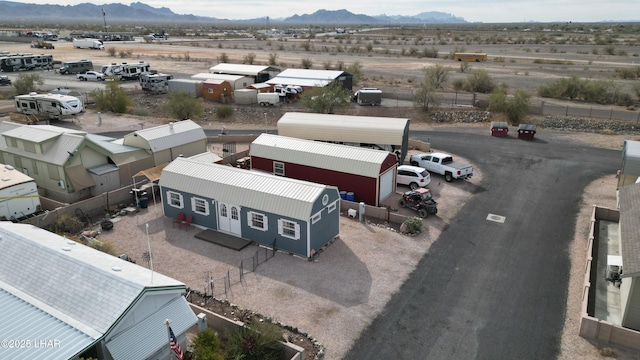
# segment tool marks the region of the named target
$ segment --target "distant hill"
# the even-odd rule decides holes
[[[0,1],[0,21],[27,22],[39,21],[49,23],[55,22],[96,23],[103,21],[103,9],[110,23],[125,23],[129,22],[144,23],[206,23],[210,24],[225,23],[264,23],[266,18],[252,19],[222,19],[201,16],[176,14],[166,7],[156,8],[140,2],[136,2],[126,5],[115,3],[100,5],[85,3],[77,5],[41,5],[10,1]],[[439,12],[425,12],[410,16],[389,16],[385,15],[373,16],[353,13],[345,9],[340,10],[319,10],[311,14],[294,15],[286,18],[270,20],[271,25],[284,24],[344,25],[379,24],[397,23],[408,24],[422,24],[467,23],[464,19],[450,14]]]

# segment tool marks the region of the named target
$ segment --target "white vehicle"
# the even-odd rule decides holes
[[[444,153],[430,153],[428,154],[418,154],[410,156],[410,164],[414,166],[419,166],[424,168],[431,172],[433,172],[445,176],[445,181],[450,182],[454,179],[470,179],[473,174],[472,166],[454,161],[452,156]]]
[[[160,73],[144,73],[140,75],[139,81],[142,89],[146,91],[149,91],[155,94],[168,92],[168,81],[174,78],[172,75]]]
[[[280,103],[281,101],[281,95],[277,93],[258,93],[257,96],[257,101],[260,106],[267,106],[276,105]]]
[[[15,105],[18,112],[27,115],[33,115],[48,114],[50,119],[60,119],[64,116],[74,115],[79,113],[84,112],[84,106],[82,101],[78,98],[74,96],[55,94],[45,94],[30,93],[30,94],[15,96]]]
[[[89,39],[83,38],[85,39],[73,39],[73,44],[74,48],[83,49],[94,49],[103,50],[104,46],[101,40],[95,39]]]
[[[19,171],[10,165],[5,165],[0,170],[0,175],[3,181],[0,187],[0,220],[8,220],[19,219],[30,215],[40,210],[40,200],[37,185],[34,179]]]
[[[401,185],[405,185],[409,186],[413,190],[414,190],[420,187],[425,187],[429,185],[431,181],[430,174],[426,169],[419,167],[407,165],[401,165],[397,167],[397,176],[396,180],[397,184]]]
[[[92,80],[95,81],[104,81],[106,76],[102,73],[94,71],[88,71],[84,73],[80,73],[76,75],[79,80],[84,81]]]
[[[112,77],[120,79],[122,71],[122,64],[113,63],[109,65],[103,65],[100,70],[101,73],[108,77]]]
[[[143,61],[138,62],[140,63],[122,63],[121,66],[122,70],[120,76],[122,80],[138,80],[141,74],[150,72],[150,64]]]

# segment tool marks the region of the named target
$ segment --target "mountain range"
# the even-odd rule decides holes
[[[125,23],[134,21],[141,23],[198,23],[215,24],[234,23],[239,24],[264,23],[268,18],[242,19],[223,19],[191,15],[176,14],[166,7],[156,8],[140,2],[136,2],[126,5],[115,3],[100,5],[85,3],[74,5],[46,5],[32,4],[10,1],[0,1],[0,20],[14,23],[19,22],[31,22],[35,20],[49,23],[54,22],[90,23],[103,21],[103,11],[110,23]],[[333,25],[394,24],[428,24],[467,23],[463,18],[440,12],[425,12],[410,16],[389,16],[385,15],[373,16],[354,13],[344,10],[318,10],[312,14],[294,15],[286,18],[274,19],[268,19],[272,27],[279,24],[286,25],[298,24],[319,25]]]

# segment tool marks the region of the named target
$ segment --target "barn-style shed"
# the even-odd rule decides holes
[[[396,181],[397,158],[394,154],[386,151],[321,142],[269,134],[262,134],[250,145],[251,168],[269,172],[276,175],[337,186],[339,190],[354,193],[355,201],[361,201],[374,206],[379,206],[382,201],[392,194],[395,189]]]
[[[217,164],[209,164],[185,158],[177,158],[164,169],[159,182],[163,196],[163,211],[165,216],[177,218],[180,212],[187,216],[191,216],[193,225],[211,229],[302,256],[309,257],[339,234],[340,196],[336,187],[276,176],[263,172],[246,170]]]

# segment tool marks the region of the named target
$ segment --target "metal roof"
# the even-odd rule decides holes
[[[191,120],[182,120],[184,121],[173,122],[168,124],[146,129],[136,131],[125,136],[125,145],[128,138],[137,136],[147,141],[152,152],[160,151],[200,140],[206,139],[206,134],[201,126]]]
[[[219,74],[205,73],[200,73],[191,76],[192,81],[193,80],[199,80],[199,81],[211,79],[217,79],[234,82],[241,79],[246,78],[246,76],[240,75]]]
[[[382,165],[389,156],[395,156],[386,151],[307,140],[263,133],[251,143],[249,155],[269,159],[319,168],[328,169],[340,172],[376,178],[380,176]]]
[[[268,84],[281,85],[292,85],[308,87],[323,87],[328,85],[334,79],[312,79],[290,78],[286,78],[277,76],[265,82]]]
[[[188,158],[194,160],[199,161],[205,163],[216,163],[222,160],[222,158],[215,154],[211,152],[204,152],[204,153],[193,155]]]
[[[640,220],[640,184],[637,183],[619,187],[620,211],[620,220],[619,218],[621,252],[623,264],[623,277],[631,277],[640,276]]]
[[[72,358],[93,343],[95,339],[44,311],[40,310],[29,302],[22,299],[5,290],[8,286],[0,281],[0,320],[0,333],[12,339],[30,341],[30,347],[17,347],[11,348],[3,346],[0,350],[0,358],[5,359],[29,359],[33,360],[64,359]],[[59,340],[59,346],[44,346],[36,347],[35,341]],[[16,290],[12,288],[12,293]]]
[[[64,238],[43,229],[31,225],[8,222],[0,222],[0,246],[4,249],[0,254],[0,283],[3,289],[33,306],[29,312],[35,314],[43,311],[94,339],[100,338],[115,324],[146,289],[185,289],[185,284],[158,273],[154,273],[152,283],[152,272],[145,268]],[[28,331],[21,320],[5,325],[13,328]],[[57,334],[56,329],[49,329],[49,336],[42,336],[43,339],[55,339]],[[5,334],[15,334],[14,330]]]
[[[34,159],[48,163],[62,166],[65,165],[69,158],[71,153],[78,149],[85,139],[84,136],[64,133],[60,135],[52,145],[46,149],[45,153],[38,154],[7,146],[5,141],[0,142],[0,147],[2,147],[4,152],[20,156],[24,158]]]
[[[276,72],[281,70],[270,66],[257,65],[245,64],[237,64],[221,63],[209,68],[209,73],[218,73],[235,74],[249,76],[257,76],[261,72]]]
[[[181,296],[173,300],[162,308],[162,310],[154,313],[150,316],[136,325],[118,335],[106,343],[107,348],[114,359],[146,359],[158,351],[163,347],[168,346],[168,336],[167,327],[163,324],[168,317],[171,321],[170,326],[175,334],[180,334],[184,332],[197,322],[197,318],[185,298]],[[143,344],[146,346],[139,346]]]
[[[335,80],[346,72],[339,70],[325,70],[303,69],[286,69],[278,74],[277,77],[284,78],[306,79],[325,80]]]
[[[177,158],[163,170],[160,180],[160,186],[193,194],[225,202],[282,215],[293,219],[308,220],[311,215],[313,206],[318,197],[329,188],[338,191],[335,187],[298,180],[276,176],[262,172],[246,170],[218,164],[208,164],[185,158]]]
[[[116,141],[117,139],[109,137],[93,134],[87,134],[86,136],[87,140],[111,154],[120,154],[130,152],[141,151],[140,148],[124,145]]]
[[[278,134],[296,138],[337,142],[352,143],[357,136],[360,143],[395,145],[402,145],[405,129],[408,129],[409,119],[403,118],[375,117],[293,112],[287,112],[277,122]]]
[[[5,189],[16,185],[34,181],[34,179],[23,173],[17,170],[11,165],[4,165],[0,164],[0,189]]]

